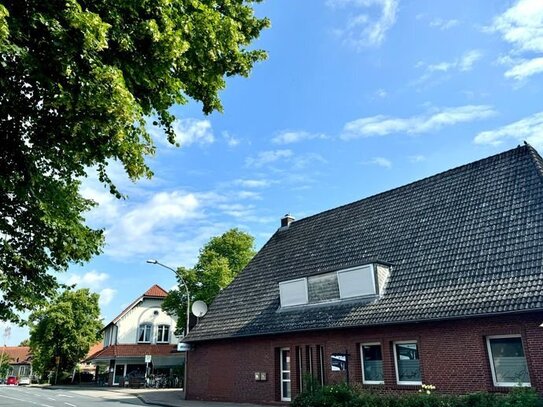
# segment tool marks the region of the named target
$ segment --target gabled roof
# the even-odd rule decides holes
[[[139,297],[127,307],[116,317],[108,324],[101,330],[103,331],[109,326],[117,322],[127,313],[135,307],[145,299],[163,299],[167,296],[168,292],[159,286],[155,284],[147,290],[144,294]]]
[[[356,202],[296,221],[275,233],[248,265],[216,299],[211,305],[208,313],[188,336],[187,341],[249,336],[308,330],[366,326],[539,310],[543,310],[543,160],[531,146],[525,145]],[[368,303],[352,301],[325,306],[299,307],[290,311],[279,311],[279,282],[376,261],[392,263],[391,274],[385,293],[379,300]]]
[[[9,357],[9,364],[31,364],[31,354],[30,347],[26,346],[22,346],[14,347],[5,346],[0,348],[0,353],[7,354]]]

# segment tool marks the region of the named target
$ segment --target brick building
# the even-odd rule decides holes
[[[524,146],[337,208],[295,222],[288,216],[282,219],[281,226],[249,264],[211,305],[208,313],[185,339],[192,347],[187,360],[188,371],[187,398],[244,402],[288,402],[303,388],[303,375],[310,374],[323,384],[346,380],[384,391],[417,391],[422,384],[434,384],[440,392],[506,391],[516,385],[531,386],[543,393],[543,259],[543,160],[530,145]]]

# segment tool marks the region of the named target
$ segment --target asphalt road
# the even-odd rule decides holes
[[[12,386],[0,385],[0,407],[24,407],[28,406],[33,407],[37,406],[46,407],[85,407],[89,406],[110,407],[126,407],[130,405],[135,405],[140,406],[145,405],[135,395],[112,392],[99,391],[94,393],[90,392],[85,392],[85,394],[79,394],[75,391],[64,389],[55,389],[38,387],[20,386]]]

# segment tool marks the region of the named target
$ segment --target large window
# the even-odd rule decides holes
[[[377,343],[369,343],[367,344],[361,344],[360,346],[361,352],[362,368],[363,384],[384,384],[382,351],[381,344]]]
[[[371,264],[342,270],[281,282],[279,283],[281,307],[310,304],[314,304],[353,298],[373,296],[381,294],[388,279],[388,267],[380,265]]]
[[[394,352],[396,372],[397,382],[398,384],[411,385],[422,385],[421,376],[419,354],[418,349],[418,345],[416,341],[403,341],[394,343]]]
[[[159,325],[158,327],[157,338],[157,342],[160,342],[165,343],[169,342],[169,332],[170,328],[169,325]]]
[[[307,297],[307,282],[305,278],[301,278],[303,279],[298,279],[279,283],[281,307],[291,306],[296,305],[306,304],[308,300]]]
[[[487,345],[494,385],[499,386],[518,386],[516,385],[530,386],[530,382],[526,360],[520,335],[506,335],[502,336],[495,336],[487,337]]]
[[[152,325],[150,324],[142,324],[139,326],[138,333],[138,342],[147,342],[147,343],[151,341],[151,335]]]

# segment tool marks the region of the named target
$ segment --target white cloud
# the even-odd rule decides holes
[[[314,134],[304,131],[283,131],[273,138],[272,142],[276,144],[290,144],[306,140],[319,139],[324,139],[327,137],[323,134]]]
[[[458,62],[458,68],[462,71],[470,71],[475,63],[476,62],[481,59],[483,54],[480,50],[470,50],[463,55]]]
[[[385,38],[387,31],[395,24],[398,5],[398,0],[329,0],[325,3],[332,8],[349,8],[354,11],[342,28],[335,30],[336,34],[343,39],[344,43],[351,45],[358,49],[370,46],[377,46],[381,45]]]
[[[482,105],[467,105],[458,107],[446,108],[432,112],[428,114],[403,118],[397,118],[380,115],[362,118],[349,122],[344,127],[343,132],[340,137],[345,140],[374,136],[382,136],[394,133],[418,134],[436,131],[444,127],[466,122],[483,119],[495,115],[495,111],[490,106]]]
[[[268,187],[272,184],[270,180],[262,179],[239,179],[233,182],[236,184],[241,186],[245,188],[263,188]]]
[[[209,120],[203,120],[192,118],[187,118],[183,119],[174,120],[173,127],[175,135],[175,142],[182,147],[188,146],[194,144],[204,145],[213,143],[215,140],[211,123]],[[169,147],[175,147],[168,142],[166,136],[156,127],[149,126],[148,130],[156,142]]]
[[[427,73],[418,81],[428,79],[430,73],[437,72],[446,72],[454,70],[463,71],[463,72],[472,70],[475,63],[481,59],[483,55],[480,50],[474,49],[475,50],[470,50],[464,53],[461,57],[451,61],[445,61],[434,64],[426,64],[422,62],[417,63],[416,67],[425,67]]]
[[[518,80],[520,80],[536,74],[542,72],[543,72],[543,57],[539,57],[529,60],[516,60],[514,66],[510,69],[505,72],[505,77],[512,78]]]
[[[390,168],[392,167],[392,163],[390,160],[383,157],[375,157],[373,158],[367,162],[367,164],[376,165],[385,168]]]
[[[455,19],[446,20],[439,18],[437,18],[430,21],[430,27],[437,28],[441,30],[447,30],[456,26],[459,24],[459,21]]]
[[[498,129],[480,132],[474,139],[474,143],[481,144],[500,145],[507,139],[511,139],[521,141],[525,140],[536,147],[543,147],[543,112],[539,112],[515,122],[509,124]]]
[[[376,96],[380,98],[384,98],[388,96],[388,93],[383,89],[378,89],[375,93]]]
[[[506,72],[504,76],[518,80],[522,80],[538,73],[543,72],[541,57],[537,55],[543,53],[543,1],[539,0],[520,0],[502,14],[495,18],[490,30],[501,34],[503,40],[511,44],[512,48],[510,61],[514,66]]]
[[[237,197],[240,199],[244,199],[242,200],[249,199],[258,200],[262,200],[262,198],[261,194],[253,191],[240,191],[237,193]]]
[[[228,132],[227,131],[223,131],[222,134],[223,138],[226,142],[229,147],[235,147],[239,145],[240,144],[240,140],[232,135]]]
[[[105,288],[99,292],[100,297],[99,300],[99,304],[102,306],[109,304],[116,294],[118,290],[110,288]]]
[[[108,279],[109,275],[106,273],[101,273],[95,270],[91,270],[93,271],[87,272],[82,275],[74,273],[69,275],[66,281],[66,285],[76,285],[80,288],[88,288],[94,290],[96,290],[101,287],[102,283]]]
[[[199,209],[201,204],[196,196],[191,193],[186,194],[178,191],[172,192],[161,192],[154,195],[149,201],[130,210],[123,216],[118,225],[118,229],[115,233],[120,239],[129,240],[146,235],[157,228],[170,226],[183,223],[200,216]],[[112,236],[115,234],[109,231],[108,236]]]
[[[289,158],[293,156],[293,152],[287,148],[283,150],[275,150],[265,151],[258,153],[256,157],[248,157],[246,160],[246,165],[250,167],[261,167],[270,164],[279,160]]]

